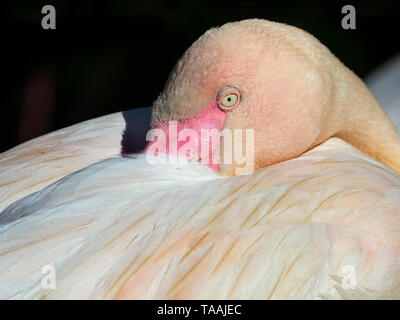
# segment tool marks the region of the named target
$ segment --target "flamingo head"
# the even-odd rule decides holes
[[[151,125],[154,130],[152,141],[146,146],[146,151],[185,155],[195,161],[202,161],[214,170],[226,175],[241,174],[298,156],[315,145],[328,138],[330,129],[330,106],[334,90],[331,77],[323,57],[330,54],[329,50],[309,34],[297,28],[264,20],[253,19],[226,24],[221,27],[208,30],[188,49],[174,67],[162,92],[153,104]]]

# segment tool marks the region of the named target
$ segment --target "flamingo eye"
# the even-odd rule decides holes
[[[240,100],[240,92],[236,88],[230,87],[226,87],[218,92],[216,99],[219,108],[224,111],[228,111],[233,109],[234,108],[239,104]]]

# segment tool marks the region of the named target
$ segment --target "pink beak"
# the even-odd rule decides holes
[[[204,110],[193,118],[176,121],[172,121],[164,123],[153,129],[156,134],[157,138],[147,144],[144,152],[150,152],[155,155],[160,154],[168,154],[168,157],[172,157],[183,156],[192,161],[200,162],[207,165],[213,170],[218,172],[218,168],[220,152],[220,144],[221,134],[227,113],[219,109],[215,100]],[[162,134],[164,138],[160,137]]]

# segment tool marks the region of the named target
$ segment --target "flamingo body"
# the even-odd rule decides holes
[[[0,155],[0,212],[13,202],[27,195],[40,190],[61,178],[99,161],[114,157],[120,157],[122,152],[136,152],[142,150],[145,144],[145,137],[147,125],[151,112],[150,108],[140,108],[108,115],[87,121],[65,128],[56,131],[26,142]]]
[[[400,228],[399,219],[400,197],[400,179],[398,174],[339,139],[332,139],[300,157],[268,167],[248,176],[222,177],[203,165],[185,164],[155,166],[148,164],[143,156],[105,160],[63,178],[40,191],[15,202],[0,215],[0,298],[53,298],[96,299],[100,298],[169,299],[266,299],[371,298],[400,298]],[[57,290],[44,290],[41,285],[43,265],[54,265],[57,273]],[[357,287],[344,289],[342,284],[346,266],[354,267]]]

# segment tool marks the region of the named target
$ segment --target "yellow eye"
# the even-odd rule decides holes
[[[234,108],[239,104],[240,100],[240,91],[235,88],[231,87],[227,87],[219,91],[216,98],[216,100],[219,108],[224,111],[228,111],[233,109]]]
[[[225,95],[222,99],[221,103],[224,107],[228,107],[229,108],[235,105],[238,99],[238,96],[236,94],[232,93]]]

